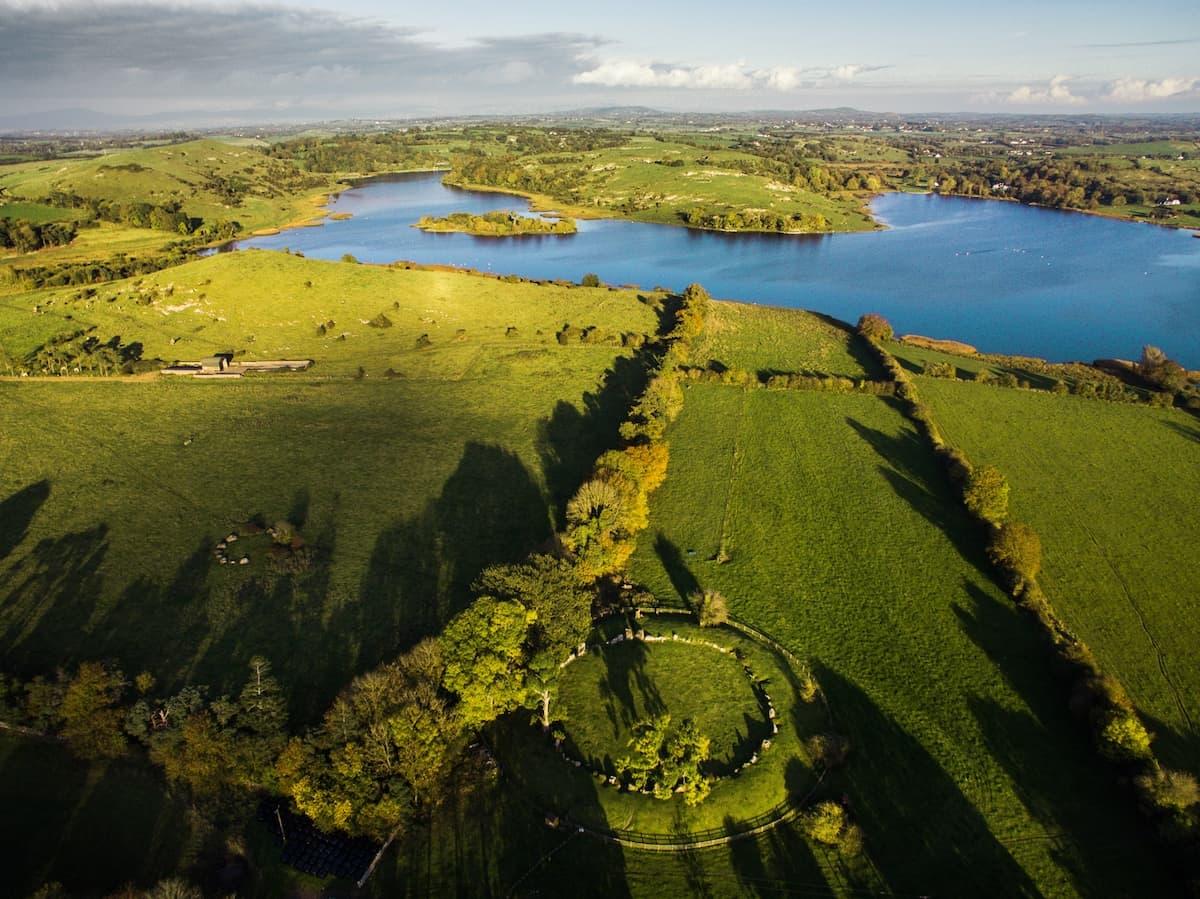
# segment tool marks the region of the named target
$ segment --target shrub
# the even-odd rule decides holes
[[[806,747],[811,758],[826,769],[834,769],[844,764],[849,754],[850,748],[849,740],[843,736],[835,733],[825,733],[812,736],[806,743]]]
[[[1098,736],[1101,754],[1115,761],[1141,761],[1151,758],[1151,736],[1133,711],[1126,709],[1116,709],[1106,715],[1100,728]]]
[[[986,368],[982,368],[974,373],[973,380],[982,383],[989,383],[992,379],[992,372]]]
[[[1068,385],[1061,379],[1056,379],[1051,387],[1051,392],[1057,395],[1065,395],[1069,393]]]
[[[581,278],[580,285],[584,287],[597,287],[601,286],[601,282],[599,276],[594,273],[587,273]]]
[[[1192,774],[1180,771],[1158,768],[1154,772],[1139,776],[1135,781],[1144,798],[1154,806],[1163,809],[1172,809],[1185,810],[1200,802],[1200,786]]]
[[[955,380],[957,376],[957,370],[955,366],[948,362],[928,362],[924,365],[923,372],[927,376],[939,378]]]
[[[703,592],[694,594],[692,598],[693,605],[700,627],[715,627],[726,623],[729,617],[726,598],[719,592],[714,590],[704,590]]]
[[[353,254],[347,253],[341,257],[341,262],[346,263],[357,264],[359,261]]]
[[[1020,382],[1016,375],[1010,372],[1003,372],[996,378],[995,383],[1002,387],[1011,388],[1016,388],[1020,386]]]
[[[811,671],[806,667],[796,671],[796,692],[798,697],[801,701],[806,703],[814,701],[819,694],[820,690],[819,685]]]
[[[876,313],[868,313],[861,316],[857,324],[857,330],[860,335],[871,340],[882,341],[890,340],[894,335],[894,330],[886,318]]]
[[[988,465],[975,469],[968,474],[963,494],[963,501],[969,511],[977,517],[994,525],[998,525],[1007,517],[1010,487],[1003,474],[996,467]]]
[[[1027,525],[1017,522],[1007,522],[998,528],[988,548],[988,555],[995,565],[1010,572],[1018,582],[1034,581],[1041,568],[1041,542],[1037,534]]]
[[[834,801],[824,801],[819,803],[805,813],[802,819],[803,830],[808,837],[824,845],[835,846],[839,844],[846,821],[845,809]]]
[[[1148,345],[1143,348],[1142,358],[1137,365],[1138,374],[1148,382],[1161,389],[1172,393],[1185,387],[1187,382],[1187,373],[1183,366],[1171,359],[1158,347]]]

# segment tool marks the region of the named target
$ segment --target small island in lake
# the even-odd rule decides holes
[[[569,218],[549,219],[521,215],[510,211],[500,210],[482,214],[454,213],[444,217],[424,216],[413,226],[425,231],[436,232],[460,232],[478,236],[501,237],[523,235],[559,235],[574,234],[577,230],[575,222]]]

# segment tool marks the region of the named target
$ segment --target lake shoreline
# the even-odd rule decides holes
[[[1200,249],[1182,228],[1144,229],[1111,217],[1051,215],[1061,211],[1010,201],[992,204],[966,203],[980,198],[911,191],[877,193],[870,211],[883,226],[872,231],[799,234],[700,230],[605,216],[580,221],[576,241],[509,241],[476,239],[493,236],[410,228],[421,217],[525,210],[530,201],[509,191],[473,189],[446,183],[437,172],[374,174],[362,189],[337,194],[322,228],[305,228],[286,235],[236,240],[229,247],[289,248],[305,255],[336,260],[347,254],[373,264],[401,260],[550,281],[577,281],[589,271],[614,284],[666,285],[674,291],[699,281],[716,297],[750,298],[764,305],[818,309],[848,322],[869,311],[882,313],[902,332],[951,336],[989,352],[1036,356],[1053,362],[1136,356],[1144,343],[1157,345],[1192,369],[1200,363]],[[334,222],[333,213],[352,213],[352,219]],[[548,212],[568,213],[556,202]]]

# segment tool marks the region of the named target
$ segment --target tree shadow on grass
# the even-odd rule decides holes
[[[689,568],[679,548],[659,530],[655,536],[654,549],[675,590],[683,601],[688,602],[690,597],[701,590],[699,583]]]
[[[59,881],[76,894],[105,895],[130,882],[144,888],[178,870],[188,836],[188,818],[182,804],[169,796],[157,771],[129,759],[91,766],[72,757],[62,746],[44,741],[6,739],[0,742],[0,845],[0,867],[3,871],[4,891],[13,890],[12,895],[27,895],[44,882]]]
[[[328,629],[347,643],[347,664],[353,673],[368,670],[429,635],[435,634],[471,601],[470,585],[486,566],[519,561],[552,536],[545,496],[518,456],[498,446],[473,442],[467,444],[455,472],[446,481],[439,496],[414,518],[399,521],[378,535],[356,602],[339,609]]]
[[[1030,814],[1058,837],[1051,854],[1070,876],[1081,894],[1162,895],[1180,889],[1165,877],[1158,883],[1147,882],[1152,870],[1162,877],[1166,860],[1156,859],[1159,851],[1137,819],[1131,796],[1121,794],[1108,767],[1097,758],[1083,722],[1070,720],[1067,684],[1055,678],[1047,647],[1011,607],[1006,607],[969,581],[964,586],[972,608],[953,607],[968,638],[984,652],[1027,706],[1027,710],[1008,709],[982,696],[968,701],[992,756],[1005,768]]]
[[[930,753],[857,686],[826,666],[814,665],[815,673],[839,722],[838,729],[849,737],[854,752],[844,772],[853,814],[862,825],[871,854],[888,889],[896,893],[947,896],[994,895],[999,884],[1007,896],[1040,896],[1040,890],[991,831],[984,817]]]
[[[492,726],[489,737],[500,765],[482,776],[455,775],[451,795],[433,811],[432,819],[399,842],[394,862],[379,869],[375,895],[504,896],[628,896],[624,850],[620,846],[577,831],[574,822],[601,829],[608,825],[595,780],[567,765],[520,716],[509,716]],[[547,827],[548,816],[560,816],[561,827]]]
[[[1163,419],[1163,425],[1186,438],[1196,442],[1200,442],[1200,427],[1188,422],[1181,422],[1167,419]],[[0,552],[0,557],[2,557],[2,552]]]
[[[41,540],[9,573],[7,593],[0,604],[6,624],[0,636],[0,649],[9,673],[25,675],[42,674],[71,659],[64,656],[64,648],[80,648],[80,634],[84,632],[101,594],[102,578],[99,572],[109,547],[107,525],[101,524],[93,528]]]
[[[36,514],[49,497],[51,488],[49,480],[43,480],[24,487],[0,502],[0,562],[8,557],[25,538],[28,528]]]
[[[619,445],[619,426],[646,386],[652,354],[650,348],[642,348],[631,357],[619,356],[604,374],[599,390],[583,394],[581,411],[572,403],[560,400],[549,417],[539,423],[536,444],[556,520],[562,523],[567,502],[591,471],[596,460],[602,453]]]
[[[923,438],[908,426],[898,435],[893,436],[867,426],[853,418],[847,417],[846,422],[887,464],[879,466],[879,471],[895,492],[923,517],[946,535],[960,555],[982,574],[990,578],[990,567],[985,557],[979,526],[961,508],[938,464]],[[895,407],[894,401],[884,399],[888,404]]]
[[[884,378],[886,373],[880,361],[864,339],[846,322],[826,314],[809,310],[809,314],[847,335],[847,350],[862,369],[868,379],[879,380]]]

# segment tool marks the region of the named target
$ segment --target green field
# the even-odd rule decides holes
[[[618,216],[665,224],[682,224],[680,214],[698,206],[714,212],[753,210],[784,214],[813,213],[824,215],[833,231],[863,231],[877,227],[864,205],[864,197],[853,193],[825,195],[774,180],[768,176],[738,171],[736,165],[755,163],[755,158],[741,151],[714,148],[708,149],[637,135],[620,146],[570,154],[555,153],[521,157],[512,162],[515,170],[537,171],[540,178],[568,178],[570,190],[547,195],[508,184],[489,185],[533,197],[535,209],[554,209],[582,216]],[[470,183],[456,168],[452,178]]]
[[[37,223],[57,221],[69,221],[76,218],[75,211],[33,202],[0,202],[0,218],[16,219]]]
[[[307,316],[292,311],[293,331],[275,318],[287,308],[276,299],[247,309],[227,295],[226,341],[244,327],[264,336],[254,347],[265,354],[311,355],[319,361],[310,373],[250,377],[234,382],[38,378],[0,384],[0,488],[6,525],[0,545],[0,646],[8,667],[27,675],[86,658],[117,658],[132,673],[147,668],[166,686],[196,681],[224,688],[238,681],[244,660],[256,652],[270,656],[289,688],[297,721],[311,720],[355,672],[374,666],[438,625],[467,600],[469,583],[488,562],[520,559],[549,537],[557,512],[614,433],[642,376],[629,351],[607,345],[560,346],[552,335],[568,317],[616,331],[654,331],[656,315],[632,293],[515,285],[454,274],[381,270],[263,253],[217,257],[157,276],[179,285],[211,278],[210,297],[222,296],[222,276],[245,286],[284,265],[299,277],[325,278],[320,293],[355,338],[319,341]],[[274,577],[263,561],[231,571],[216,565],[210,550],[232,529],[253,516],[296,522],[321,559],[304,577]],[[170,316],[152,307],[104,303],[101,312],[124,317],[115,331],[165,353],[172,328],[157,335],[150,327]],[[46,321],[24,306],[5,309],[21,323],[0,332],[3,345],[24,347],[46,337],[27,330]],[[443,329],[431,349],[417,350],[413,337],[432,313]],[[385,305],[398,322],[393,328],[368,329],[355,318],[375,316]],[[443,343],[440,335],[464,323],[471,340]],[[215,340],[191,345],[187,359],[227,344]],[[406,377],[381,378],[385,363],[394,364]],[[502,323],[480,334],[484,315]],[[370,366],[367,378],[356,379],[357,365]],[[521,336],[504,337],[510,323]],[[497,303],[502,286],[510,303]]]
[[[368,378],[382,378],[390,368],[397,377],[485,381],[507,370],[540,371],[548,376],[570,371],[577,362],[603,370],[622,334],[654,332],[656,314],[632,292],[508,283],[449,271],[414,271],[311,260],[276,252],[251,251],[218,255],[137,279],[98,285],[92,295],[81,289],[46,290],[0,301],[0,345],[14,355],[25,355],[54,335],[95,325],[102,337],[118,335],[143,342],[146,357],[169,361],[195,359],[220,351],[232,351],[247,359],[310,358],[316,361],[311,378],[352,375],[362,366]],[[560,346],[555,335],[566,324],[595,330],[589,342]],[[423,334],[429,344],[416,346]]]
[[[27,680],[96,659],[154,675],[153,697],[200,683],[219,695],[241,688],[251,656],[267,656],[287,695],[290,734],[304,734],[355,676],[390,661],[464,608],[484,567],[558,549],[567,502],[618,437],[673,324],[673,300],[657,292],[527,282],[453,270],[314,261],[284,252],[248,251],[209,256],[132,279],[26,292],[7,277],[0,300],[0,672]],[[626,579],[597,592],[595,610],[644,588],[671,606],[702,589],[720,590],[736,618],[768,633],[803,662],[731,628],[702,629],[680,615],[642,615],[647,634],[717,640],[739,656],[673,641],[613,643],[568,665],[556,701],[567,752],[613,772],[637,722],[661,712],[695,720],[713,740],[713,792],[696,807],[619,790],[567,761],[522,709],[469,735],[442,802],[397,843],[366,891],[372,895],[861,895],[1168,896],[1180,886],[1128,794],[1095,753],[1038,631],[997,586],[982,550],[986,539],[898,402],[861,393],[750,389],[684,378],[684,409],[668,430],[669,476],[655,494]],[[318,131],[292,146],[231,136],[0,166],[0,216],[45,222],[77,215],[37,201],[57,190],[120,203],[181,204],[189,215],[260,231],[321,217],[321,199],[353,173],[410,163],[462,169],[480,159],[512,167],[487,188],[531,195],[537,208],[680,225],[689,210],[825,215],[833,231],[872,229],[864,190],[827,193],[801,189],[813,164],[905,185],[1009,156],[1005,143],[1044,150],[1035,133],[770,134],[746,124],[677,137],[478,125],[367,138]],[[1165,765],[1200,772],[1200,636],[1190,602],[1200,578],[1194,540],[1200,529],[1200,427],[1184,413],[1049,394],[1053,377],[1094,377],[1084,368],[1031,372],[1019,358],[959,356],[893,343],[906,370],[949,361],[961,377],[1012,372],[1040,390],[1016,390],[921,377],[918,386],[952,443],[1009,475],[1013,516],[1034,525],[1045,543],[1044,586],[1054,606],[1133,696]],[[257,799],[232,788],[215,803],[170,786],[137,747],[114,763],[81,763],[59,740],[0,735],[0,895],[25,896],[46,879],[95,897],[179,872],[225,896],[216,874],[233,857],[249,859],[239,895],[343,895],[348,884],[320,883],[284,868],[271,829],[251,820]],[[718,371],[882,379],[879,363],[846,325],[817,313],[713,301],[700,337],[680,337],[681,362]],[[645,852],[627,841],[735,834],[750,820],[801,800],[840,800],[864,833],[864,852],[850,859],[805,837],[796,822],[707,851]],[[1064,151],[1090,155],[1108,190],[1200,185],[1200,160],[1136,158],[1193,151],[1191,142],[1136,140]],[[4,270],[157,254],[181,235],[103,222],[61,247],[0,259]],[[157,366],[230,352],[236,360],[311,359],[308,370],[226,380],[160,376]],[[849,739],[848,764],[825,773],[803,741],[830,730]],[[285,521],[302,537],[303,563],[289,569],[260,528]],[[144,373],[100,378],[97,361],[122,348],[139,350]],[[808,664],[823,695],[803,703],[798,677]],[[1102,214],[1143,215],[1152,203],[1109,207]],[[770,694],[776,732],[749,677]],[[572,827],[624,835],[626,848]],[[597,632],[611,637],[626,621],[614,615]]]
[[[1200,631],[1193,603],[1200,567],[1194,544],[1200,529],[1200,426],[1184,413],[1023,391],[1002,390],[924,378],[919,386],[951,443],[961,447],[976,464],[996,464],[1012,482],[1011,515],[1034,526],[1044,542],[1044,586],[1055,608],[1094,650],[1102,666],[1124,684],[1158,736],[1156,745],[1164,764],[1200,771]]]
[[[676,643],[648,645],[628,640],[594,653],[567,667],[561,688],[561,710],[576,752],[593,766],[617,773],[616,762],[628,753],[635,726],[657,715],[670,714],[673,721],[692,720],[712,742],[712,759],[724,769],[745,761],[751,728],[760,739],[768,728],[748,679],[732,656],[722,656],[715,651]]]
[[[247,230],[277,227],[296,220],[310,219],[320,213],[310,199],[336,183],[328,177],[305,178],[290,164],[270,159],[254,148],[231,145],[219,140],[208,139],[156,147],[122,150],[95,157],[72,160],[51,160],[0,166],[0,188],[12,197],[37,199],[48,196],[52,191],[63,191],[91,198],[162,205],[177,200],[189,214],[210,221],[235,218]],[[229,184],[240,199],[234,204],[223,187]]]
[[[633,574],[659,594],[686,594],[698,586],[722,590],[735,613],[813,658],[837,726],[854,745],[845,784],[874,860],[889,888],[899,893],[962,895],[985,893],[1001,882],[1011,894],[1135,896],[1157,891],[1140,879],[1152,864],[1135,822],[1063,709],[1037,636],[989,580],[976,537],[923,443],[888,402],[868,397],[759,391],[700,385],[689,389],[683,415],[669,434],[673,458],[667,482],[652,501],[652,522],[634,558]],[[721,548],[731,558],[725,565],[713,561]]]
[[[852,336],[847,327],[819,314],[748,304],[721,303],[714,306],[705,330],[693,354],[693,364],[704,365],[717,363],[726,368],[750,371],[762,376],[778,373],[830,374],[851,377],[878,377],[877,366]]]

